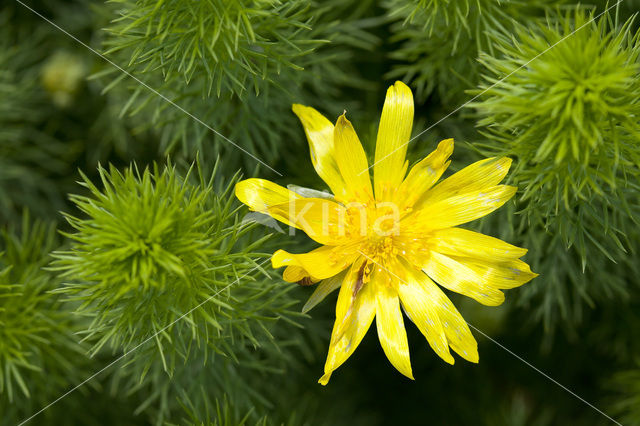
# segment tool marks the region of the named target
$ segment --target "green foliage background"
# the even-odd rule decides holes
[[[6,0],[0,9],[0,425],[17,424],[37,413],[29,424],[208,425],[301,425],[472,424],[503,425],[606,424],[609,420],[508,352],[508,348],[622,424],[640,424],[640,227],[640,42],[637,0],[577,2],[566,0],[240,0],[116,0],[112,1]],[[509,180],[520,188],[516,200],[473,226],[530,250],[526,259],[540,277],[508,293],[505,305],[491,309],[454,296],[466,320],[478,330],[480,364],[442,364],[413,327],[408,327],[415,383],[402,378],[387,362],[372,331],[326,389],[318,385],[334,315],[331,300],[303,316],[299,311],[312,290],[283,282],[267,261],[278,247],[300,252],[314,246],[304,235],[292,237],[243,219],[247,211],[233,198],[231,187],[244,175],[321,189],[323,184],[312,171],[305,134],[291,110],[291,103],[309,104],[334,119],[346,109],[370,154],[386,89],[397,78],[412,86],[416,100],[415,140],[409,147],[409,161],[418,161],[447,136],[457,139],[451,170],[496,153],[515,159]]]

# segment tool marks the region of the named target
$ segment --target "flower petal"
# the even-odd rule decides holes
[[[393,366],[404,375],[413,380],[407,337],[399,302],[398,292],[382,278],[387,274],[376,271],[372,276],[370,284],[374,283],[376,287],[376,323],[379,340],[384,351],[387,357]]]
[[[275,252],[271,259],[273,268],[279,268],[283,266],[297,266],[303,268],[310,277],[315,281],[322,280],[333,276],[341,272],[354,262],[359,255],[358,251],[352,250],[346,250],[341,247],[323,246],[308,253],[298,254],[292,254],[283,250],[279,250]]]
[[[301,229],[311,238],[323,245],[339,245],[348,243],[349,241],[345,235],[345,223],[346,211],[344,207],[333,201],[325,199],[315,198],[298,198],[290,202],[271,206],[267,209],[267,213],[273,217],[279,220],[285,219],[292,226]]]
[[[456,195],[430,203],[413,214],[410,220],[414,223],[415,229],[419,229],[423,231],[448,228],[463,224],[487,215],[505,204],[517,191],[516,187],[504,185],[496,185],[482,190]]]
[[[295,266],[288,266],[283,273],[283,279],[288,282],[298,282],[310,276],[303,267]]]
[[[500,262],[480,259],[456,257],[452,256],[452,259],[467,267],[473,271],[485,285],[500,289],[511,289],[520,286],[538,276],[538,274],[532,272],[528,264],[522,261],[517,259]]]
[[[504,261],[517,259],[523,256],[527,253],[527,249],[522,248],[515,246],[493,237],[461,228],[448,228],[437,230],[428,237],[429,244],[433,250],[446,255],[460,256],[480,259],[488,261]]]
[[[251,178],[238,182],[235,187],[235,193],[237,198],[251,209],[265,214],[271,206],[290,202],[292,200],[304,198],[279,185],[264,179]],[[288,225],[293,226],[287,218],[287,215],[276,215],[269,213],[272,217]]]
[[[361,260],[352,265],[341,287],[336,308],[336,319],[333,330],[328,354],[324,369],[324,374],[319,381],[323,386],[327,384],[333,371],[346,361],[355,350],[371,325],[376,311],[375,289],[371,283],[363,284],[361,274],[363,261]]]
[[[430,298],[428,293],[424,289],[425,284],[423,282],[430,279],[421,271],[413,270],[413,267],[408,266],[404,275],[407,278],[399,284],[398,291],[401,301],[407,315],[416,325],[425,337],[433,350],[445,361],[450,364],[454,364],[454,358],[450,355],[448,341],[438,313],[439,306]]]
[[[420,200],[442,175],[451,162],[448,159],[452,153],[454,144],[453,139],[448,139],[440,142],[436,150],[432,152],[425,158],[414,166],[397,190],[395,199],[398,206],[411,207]]]
[[[318,304],[329,294],[340,287],[346,277],[348,271],[344,271],[334,276],[323,280],[322,280],[318,285],[303,307],[302,309],[302,313],[306,313]]]
[[[472,269],[454,259],[436,252],[431,253],[423,268],[424,272],[432,279],[442,286],[450,290],[472,298],[481,303],[488,306],[497,306],[504,302],[504,293],[499,290],[495,287],[489,285]]]
[[[449,198],[455,195],[479,192],[490,187],[494,187],[503,180],[509,170],[512,160],[506,157],[500,158],[493,157],[478,161],[468,166],[444,180],[429,191],[416,207],[417,208]]]
[[[302,197],[307,198],[321,198],[331,200],[336,200],[333,194],[327,191],[322,191],[311,188],[304,187],[292,184],[288,184],[286,188],[293,192]]]
[[[336,159],[341,174],[345,182],[347,190],[346,200],[342,199],[343,202],[354,201],[366,202],[373,199],[373,195],[366,154],[353,127],[343,114],[338,119],[334,131],[334,139]]]
[[[345,184],[335,159],[334,140],[334,127],[332,123],[315,109],[310,107],[297,104],[292,105],[293,112],[298,116],[304,128],[309,144],[312,163],[317,173],[328,185],[334,195],[340,196],[344,196]]]
[[[420,281],[423,289],[427,294],[429,299],[434,306],[437,306],[438,314],[450,347],[463,358],[471,362],[477,363],[479,359],[477,348],[477,344],[470,330],[468,325],[450,300],[440,288],[427,277]]]
[[[383,201],[391,198],[404,177],[405,170],[403,166],[413,124],[414,106],[412,91],[403,83],[397,80],[387,91],[379,126],[376,144],[374,170],[375,193],[377,201]]]

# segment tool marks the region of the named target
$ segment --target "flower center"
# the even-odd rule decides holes
[[[400,237],[400,211],[397,205],[391,202],[374,202],[365,204],[352,202],[345,205],[346,213],[343,224],[347,236],[351,238],[356,245],[358,251],[365,259],[365,263],[359,274],[359,278],[362,284],[369,282],[371,278],[371,273],[375,270],[385,271],[393,259],[402,252],[402,248],[397,237]]]
[[[385,264],[387,264],[398,255],[399,251],[397,246],[394,242],[394,238],[391,236],[386,236],[382,237],[367,238],[359,248],[360,253],[365,257],[366,263],[362,280],[364,284],[370,280],[371,272],[376,269],[384,270],[386,269]]]
[[[383,202],[372,206],[358,203],[352,203],[346,206],[346,213],[345,224],[348,234],[354,238],[361,237],[376,241],[384,237],[390,236],[399,235],[400,231],[400,214],[398,208],[395,203],[387,202]]]
[[[393,237],[389,236],[384,237],[374,238],[365,240],[365,241],[360,248],[361,252],[366,256],[369,262],[382,264],[398,254],[398,249],[394,244]]]

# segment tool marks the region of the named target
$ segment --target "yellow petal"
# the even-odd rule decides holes
[[[343,202],[354,201],[366,202],[373,199],[373,195],[368,168],[368,164],[365,152],[353,127],[343,114],[338,119],[334,131],[334,139],[336,158],[339,168],[347,189],[347,199]]]
[[[425,337],[431,347],[436,353],[439,356],[449,364],[454,364],[454,360],[449,351],[449,345],[438,312],[439,305],[432,300],[424,289],[423,281],[430,280],[422,271],[414,270],[410,267],[404,267],[407,271],[404,281],[399,284],[398,291],[402,305],[407,315],[416,325]]]
[[[292,105],[293,112],[298,116],[304,128],[309,144],[312,163],[317,173],[327,184],[333,193],[340,197],[344,196],[345,185],[341,175],[335,158],[334,141],[334,127],[332,123],[315,109],[310,107],[297,104]]]
[[[313,280],[317,281],[331,277],[337,274],[345,269],[355,261],[359,254],[356,250],[346,251],[341,247],[323,246],[308,253],[298,254],[292,254],[283,250],[279,250],[275,252],[271,259],[273,268],[279,268],[283,266],[298,266],[304,269]]]
[[[453,139],[448,139],[440,142],[436,150],[432,152],[425,158],[413,167],[405,179],[397,190],[395,199],[398,206],[407,207],[412,207],[435,183],[439,179],[450,164],[449,158],[453,151],[454,144]]]
[[[433,203],[460,194],[479,192],[490,187],[493,187],[502,181],[508,172],[512,161],[511,159],[505,157],[501,158],[495,158],[490,158],[478,161],[468,166],[444,180],[429,191],[425,195],[416,208]]]
[[[415,213],[411,219],[415,224],[416,229],[427,230],[433,230],[453,227],[462,224],[466,223],[484,216],[494,211],[506,203],[517,191],[516,187],[504,185],[498,185],[478,191],[456,195],[426,205]]]
[[[477,275],[480,281],[484,285],[500,289],[511,289],[520,286],[539,275],[532,272],[528,264],[522,261],[517,259],[500,262],[493,261],[485,259],[464,258],[453,256],[451,258],[470,269]]]
[[[348,271],[344,271],[334,276],[323,280],[318,284],[318,285],[302,309],[302,313],[306,313],[318,304],[329,294],[340,287],[342,283],[346,277]]]
[[[398,81],[388,89],[379,125],[376,144],[374,170],[375,193],[377,201],[389,200],[392,196],[404,177],[404,171],[403,166],[410,137],[413,123],[414,107],[412,92],[404,83]]]
[[[471,362],[477,363],[479,358],[477,348],[477,344],[466,322],[449,299],[440,288],[427,277],[419,282],[432,304],[437,307],[438,314],[450,347],[463,358]]]
[[[369,284],[375,284],[376,288],[376,323],[379,340],[384,351],[387,357],[393,366],[404,375],[413,380],[407,338],[401,311],[398,294],[397,290],[390,286],[381,279],[382,273],[374,273]]]
[[[299,198],[295,200],[287,203],[270,206],[267,210],[268,214],[275,218],[284,218],[293,226],[302,230],[311,238],[323,245],[339,245],[349,242],[346,236],[345,222],[346,212],[345,208],[339,204],[330,200],[318,198]]]
[[[376,311],[375,290],[370,282],[363,285],[361,274],[362,260],[352,265],[341,287],[336,308],[336,319],[333,330],[328,354],[324,369],[324,374],[319,381],[323,386],[327,384],[333,371],[346,361],[356,349],[372,323]]]
[[[252,210],[267,214],[269,207],[289,202],[295,199],[303,198],[283,187],[267,180],[254,178],[239,181],[235,187],[235,194],[238,199]],[[288,220],[286,215],[279,215],[269,214],[274,218],[288,225],[293,226]]]
[[[283,273],[283,279],[288,282],[298,282],[306,278],[310,277],[310,276],[305,269],[298,266],[288,266]]]
[[[353,313],[357,297],[364,287],[371,288],[371,286],[365,286],[363,280],[363,272],[365,263],[363,258],[359,258],[356,262],[353,263],[349,269],[342,286],[341,291],[336,304],[336,325],[340,326],[333,331],[339,332],[345,328],[344,324],[350,322],[351,316]],[[338,319],[340,319],[340,323],[338,323]]]
[[[499,239],[475,232],[460,228],[448,228],[434,231],[428,238],[430,247],[435,251],[447,255],[460,256],[480,259],[490,261],[504,261],[516,259],[523,256],[527,253],[527,249],[521,248],[507,243]]]
[[[431,253],[423,268],[429,277],[445,288],[472,298],[485,305],[492,306],[500,305],[504,300],[504,294],[496,288],[488,285],[482,279],[474,270],[454,259],[436,252]]]

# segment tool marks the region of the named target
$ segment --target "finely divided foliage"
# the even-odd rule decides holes
[[[387,0],[385,4],[391,16],[400,20],[393,26],[393,40],[400,43],[398,48],[390,54],[398,61],[387,77],[400,78],[410,83],[415,89],[417,98],[422,101],[434,92],[442,99],[448,102],[461,103],[470,97],[463,92],[477,85],[480,76],[481,68],[476,60],[480,51],[494,52],[490,34],[499,31],[508,32],[517,21],[542,15],[547,7],[564,2],[561,0],[421,0],[417,1],[405,0]]]
[[[66,386],[69,380],[77,380],[81,371],[84,348],[78,344],[74,334],[78,329],[76,319],[70,316],[59,296],[51,292],[59,285],[59,279],[52,273],[43,269],[49,262],[49,252],[57,246],[54,227],[38,222],[32,223],[25,213],[21,229],[1,230],[0,235],[0,411],[8,416],[17,409],[21,415],[27,415],[34,407],[46,401]],[[36,379],[42,374],[48,375],[46,383]]]
[[[264,237],[248,243],[243,237],[252,227],[240,224],[236,215],[236,206],[229,194],[229,186],[217,193],[214,189],[214,173],[206,180],[201,172],[191,171],[182,176],[172,165],[139,171],[134,165],[122,173],[114,168],[100,170],[103,188],[99,188],[86,178],[82,183],[89,191],[89,195],[73,195],[72,200],[83,213],[82,218],[65,215],[76,232],[65,234],[72,242],[70,249],[56,252],[54,266],[66,280],[62,291],[79,304],[78,312],[92,319],[86,330],[86,339],[92,342],[94,354],[107,343],[119,351],[131,349],[157,333],[150,345],[155,356],[148,356],[149,350],[136,351],[131,357],[142,357],[141,364],[150,364],[160,358],[169,374],[178,360],[184,361],[195,348],[207,348],[233,357],[234,347],[245,341],[257,346],[264,340],[264,324],[248,320],[275,318],[286,313],[291,300],[283,295],[289,290],[283,286],[268,298],[275,303],[266,305],[261,295],[266,295],[270,286],[255,279],[264,273],[257,262],[265,256],[254,250],[264,244]]]
[[[18,222],[23,208],[29,208],[36,216],[49,218],[56,216],[54,212],[64,207],[64,189],[60,187],[60,176],[68,172],[68,162],[73,162],[75,147],[71,141],[62,142],[42,129],[43,125],[51,114],[44,91],[39,86],[40,63],[45,56],[38,48],[46,42],[43,31],[28,31],[22,27],[17,34],[10,31],[11,14],[0,10],[0,223],[10,220]],[[18,45],[23,39],[27,45]]]
[[[490,145],[496,152],[517,157],[514,179],[523,189],[527,224],[541,224],[552,233],[560,233],[568,246],[575,243],[585,262],[585,242],[598,247],[611,258],[621,249],[626,232],[622,223],[631,224],[634,218],[633,195],[640,189],[637,183],[640,148],[636,142],[640,136],[640,81],[637,77],[639,71],[640,35],[632,31],[633,19],[619,26],[607,14],[596,22],[588,22],[589,16],[578,8],[555,18],[532,26],[518,25],[514,33],[494,34],[496,54],[483,54],[480,59],[486,70],[485,82],[477,92],[484,91],[479,101],[472,104],[480,116],[479,125],[487,129],[487,136],[497,142]],[[522,69],[517,68],[555,43],[555,47]],[[564,39],[583,24],[587,27]],[[504,82],[498,79],[513,72]],[[603,240],[596,235],[607,235]]]
[[[285,147],[289,150],[296,146],[295,122],[288,115],[288,107],[293,101],[319,99],[330,102],[339,85],[366,86],[352,63],[356,49],[372,49],[377,39],[366,31],[372,24],[358,18],[357,11],[341,0],[326,1],[319,4],[309,0],[277,1],[268,0],[252,1],[209,0],[196,2],[172,0],[168,2],[118,0],[120,18],[110,24],[103,48],[109,58],[202,121],[270,165],[280,161]],[[250,171],[255,165],[255,160],[232,146],[223,138],[142,86],[126,84],[127,76],[108,66],[93,76],[104,82],[105,91],[120,100],[122,116],[129,116],[137,128],[149,129],[155,136],[159,151],[193,158],[195,152],[206,153],[211,159],[220,153],[226,159],[222,165],[230,175],[243,165]]]
[[[309,2],[305,0],[297,0],[282,2],[270,0],[247,1],[207,0],[192,2],[176,0],[115,0],[120,17],[108,28],[112,36],[106,43],[106,55],[131,47],[129,64],[138,74],[160,70],[168,80],[180,75],[185,83],[189,83],[195,75],[204,76],[208,82],[200,96],[207,96],[212,92],[219,96],[224,92],[231,91],[239,95],[249,91],[259,91],[265,80],[269,81],[286,67],[301,69],[296,63],[298,58],[307,54],[322,41],[309,38],[311,16],[308,12]]]
[[[557,326],[572,330],[583,321],[589,309],[611,299],[628,297],[633,290],[633,282],[619,276],[634,245],[634,237],[640,212],[638,203],[640,147],[637,142],[640,137],[640,79],[640,40],[632,18],[622,24],[607,13],[593,23],[589,21],[592,17],[577,7],[543,21],[517,25],[514,31],[492,34],[495,53],[483,52],[484,81],[474,93],[481,97],[469,106],[478,112],[480,129],[490,141],[477,145],[493,155],[510,155],[516,159],[512,181],[522,189],[518,206],[521,214],[515,224],[521,243],[532,249],[531,265],[544,276],[518,294],[519,304],[532,312],[530,319],[543,321],[549,340]],[[534,57],[535,61],[521,67]]]
[[[485,82],[479,88],[488,90],[482,96],[483,101],[472,105],[482,116],[479,124],[501,132],[503,142],[509,143],[520,156],[534,163],[546,162],[567,169],[566,163],[572,163],[585,167],[597,163],[605,168],[607,183],[613,184],[612,165],[628,166],[639,159],[638,152],[626,142],[631,138],[640,137],[640,124],[635,118],[640,112],[640,83],[636,77],[640,69],[640,34],[632,32],[633,18],[618,27],[608,15],[595,22],[588,22],[592,17],[577,9],[537,27],[518,26],[514,34],[494,34],[494,44],[499,53],[491,55],[486,51],[480,58],[487,71]],[[525,59],[534,57],[557,42],[555,47],[527,66],[517,71]],[[590,26],[557,43],[562,39],[584,25]],[[503,82],[498,79],[515,71],[513,75]],[[576,181],[570,188],[575,191],[580,189]],[[508,140],[505,132],[516,132]]]
[[[80,424],[342,425],[410,424],[426,412],[448,424],[591,424],[599,420],[569,397],[547,402],[553,384],[530,375],[523,363],[506,361],[505,347],[623,424],[638,424],[640,299],[638,289],[640,242],[638,20],[625,22],[640,7],[638,0],[303,0],[34,0],[0,2],[0,425],[16,424],[39,412],[29,423],[61,426]],[[301,186],[326,183],[332,193],[253,179],[236,184],[237,169],[263,176],[253,159],[228,143],[227,137]],[[250,224],[232,195],[234,184],[239,196],[253,209],[300,228],[312,237],[263,234],[272,230]],[[409,91],[401,82],[392,87],[375,140],[376,120],[386,85],[384,74],[410,84],[417,99],[414,137],[408,146],[397,145],[411,138]],[[419,381],[411,383],[386,367],[375,340],[359,342],[375,320],[381,347],[397,369]],[[151,164],[169,152],[177,165],[125,168],[123,164]],[[333,374],[331,389],[313,386],[328,346],[323,383]],[[56,240],[54,227],[31,221],[29,215],[57,220],[65,240]],[[318,177],[300,160],[306,153],[305,131]],[[139,80],[132,79],[86,47],[98,50]],[[500,206],[519,187],[514,197],[487,217],[456,226]],[[222,158],[213,174],[214,161],[183,166],[197,158]],[[620,6],[591,23],[590,19],[616,3]],[[282,280],[266,263],[285,267]],[[486,89],[469,110],[460,106]],[[410,160],[430,149],[433,153],[414,165]],[[466,320],[488,339],[471,335]],[[527,264],[542,276],[516,289],[533,276]]]

